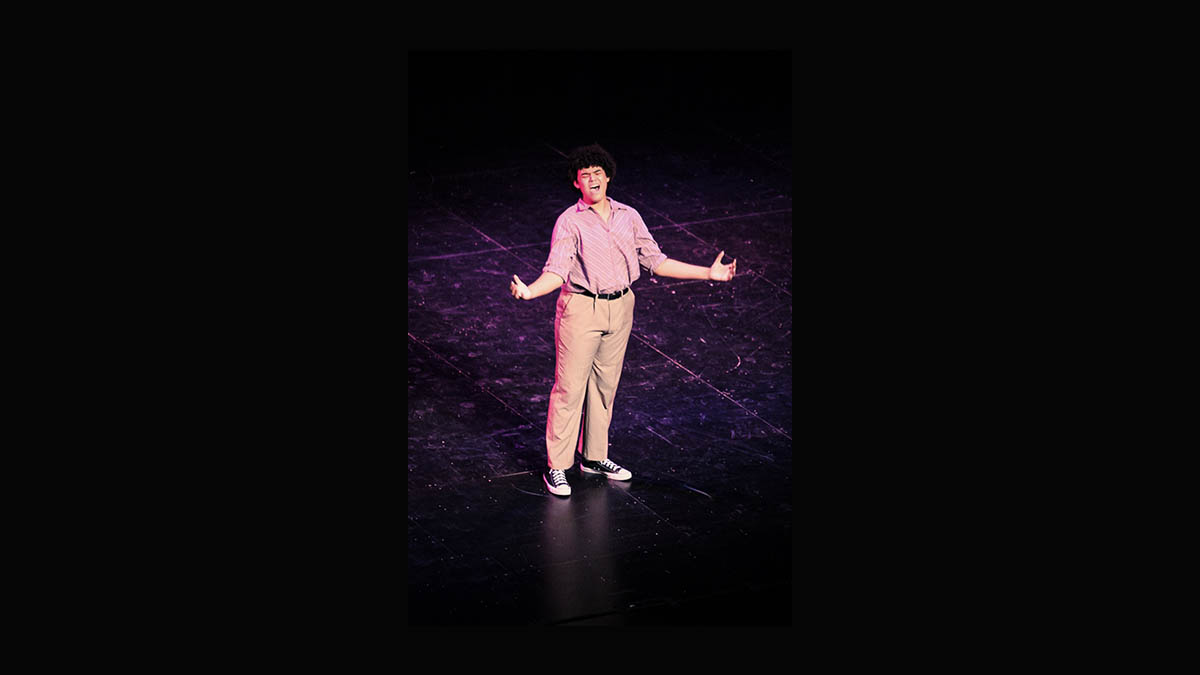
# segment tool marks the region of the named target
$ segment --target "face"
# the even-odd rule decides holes
[[[578,171],[574,186],[581,191],[584,202],[588,204],[596,204],[602,202],[606,197],[607,186],[610,180],[603,169],[597,166],[592,166]]]

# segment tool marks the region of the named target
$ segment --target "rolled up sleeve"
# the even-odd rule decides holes
[[[554,273],[566,281],[573,264],[577,249],[577,235],[571,225],[561,218],[556,224],[553,231],[551,249],[546,263],[543,268],[543,273],[548,272]]]
[[[649,231],[641,217],[637,214],[634,225],[635,246],[640,265],[653,273],[656,268],[669,258],[661,252],[657,243]]]

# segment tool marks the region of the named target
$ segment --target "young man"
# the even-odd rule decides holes
[[[559,289],[555,321],[556,366],[555,382],[550,395],[546,433],[548,468],[542,477],[551,494],[565,496],[572,493],[564,472],[573,465],[584,412],[581,471],[615,480],[629,480],[633,474],[608,459],[608,431],[612,417],[613,403],[632,326],[635,296],[629,288],[640,276],[639,265],[661,277],[729,281],[736,271],[736,260],[722,265],[723,250],[709,268],[669,259],[660,249],[636,210],[607,196],[607,189],[615,174],[615,161],[601,146],[593,145],[575,149],[568,157],[569,171],[582,197],[559,216],[553,230],[550,254],[539,278],[527,286],[514,274],[509,288],[515,299],[532,300]]]

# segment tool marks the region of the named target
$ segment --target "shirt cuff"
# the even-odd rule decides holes
[[[549,272],[557,275],[566,283],[568,276],[568,272],[566,269],[557,267],[549,266],[545,266],[542,271],[544,273]]]
[[[664,254],[659,254],[661,255],[650,257],[647,262],[646,267],[652,274],[664,262],[668,259],[668,256]]]

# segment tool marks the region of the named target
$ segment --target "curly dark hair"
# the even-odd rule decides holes
[[[569,153],[568,162],[571,180],[575,181],[578,177],[578,171],[593,166],[598,166],[604,170],[610,181],[615,175],[616,162],[608,152],[598,144],[593,144],[576,148]]]

